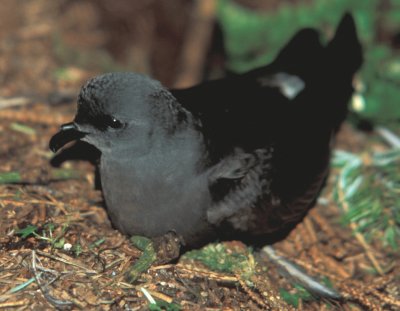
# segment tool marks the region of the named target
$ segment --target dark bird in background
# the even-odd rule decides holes
[[[246,73],[208,82],[183,90],[169,90],[153,79],[137,73],[110,73],[93,78],[84,85],[79,95],[77,113],[73,122],[63,125],[50,141],[50,148],[55,152],[71,140],[79,139],[93,145],[101,152],[100,173],[103,193],[109,217],[116,228],[128,235],[141,235],[152,238],[174,231],[186,247],[197,247],[214,239],[237,239],[256,245],[273,242],[284,237],[306,214],[315,203],[328,175],[330,154],[335,135],[346,115],[347,104],[353,92],[352,79],[362,62],[362,53],[352,17],[347,13],[341,21],[332,40],[324,46],[320,43],[318,31],[311,29],[304,29],[297,33],[270,65]]]

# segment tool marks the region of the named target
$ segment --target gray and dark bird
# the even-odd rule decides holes
[[[169,90],[156,81],[144,75],[133,73],[110,73],[93,78],[83,86],[79,95],[77,113],[73,122],[63,125],[50,141],[50,148],[56,152],[68,142],[79,139],[96,147],[102,153],[99,166],[102,189],[108,214],[114,226],[125,234],[157,237],[173,231],[180,236],[186,247],[197,247],[212,240],[237,239],[256,245],[272,242],[282,238],[301,220],[315,203],[328,175],[331,150],[335,135],[346,115],[347,104],[353,92],[352,79],[362,62],[362,51],[351,15],[346,14],[341,21],[332,40],[325,45],[321,44],[318,32],[313,29],[303,29],[296,34],[269,65],[246,73],[208,82],[183,90]]]

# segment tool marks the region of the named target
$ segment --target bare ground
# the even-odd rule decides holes
[[[139,12],[136,19],[126,12],[126,7],[108,6],[102,0],[99,8],[90,1],[3,1],[0,13],[0,96],[20,99],[19,106],[4,108],[10,101],[1,100],[0,119],[0,173],[20,172],[22,182],[0,185],[0,309],[20,310],[73,309],[114,310],[147,310],[150,306],[141,289],[145,288],[154,298],[179,305],[186,310],[288,310],[292,308],[280,298],[279,288],[294,292],[293,286],[277,272],[276,267],[266,260],[250,252],[239,242],[224,243],[229,252],[244,254],[253,270],[249,280],[244,280],[239,272],[224,273],[212,271],[200,262],[182,258],[178,263],[152,266],[135,284],[127,284],[123,274],[139,257],[141,252],[129,243],[128,239],[111,227],[104,209],[100,192],[95,189],[94,166],[86,161],[70,161],[63,163],[61,172],[50,165],[52,155],[48,149],[49,138],[57,131],[59,125],[72,119],[75,107],[69,96],[76,96],[83,81],[92,75],[116,68],[146,72],[156,76],[168,85],[172,85],[180,43],[184,39],[181,31],[189,13],[186,1],[177,1],[183,8],[181,20],[171,24],[167,8],[152,9],[153,1],[144,1],[133,12]],[[279,252],[297,263],[312,275],[327,277],[346,299],[340,303],[321,300],[301,301],[298,310],[400,310],[399,254],[376,243],[367,244],[355,237],[350,228],[340,223],[340,209],[332,202],[331,189],[334,172],[323,196],[329,203],[316,206],[299,226],[283,241],[275,245]],[[386,147],[345,125],[340,135],[338,145],[347,150],[381,149]],[[125,13],[123,29],[132,29],[135,45],[115,42],[115,15]],[[37,237],[22,238],[15,232],[30,225],[37,226],[40,237],[55,238],[73,246],[71,250]],[[140,20],[141,29],[152,35],[135,34],[135,25],[128,23],[133,20]],[[158,20],[155,26],[146,25],[148,18],[143,19],[144,14]],[[60,104],[65,95],[70,103]],[[156,39],[163,35],[163,40]]]

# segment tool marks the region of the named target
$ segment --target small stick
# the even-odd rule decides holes
[[[322,231],[330,237],[335,237],[335,233],[331,226],[326,220],[326,219],[322,217],[319,213],[316,212],[316,209],[310,213],[310,215],[314,221],[315,221]]]
[[[173,302],[173,298],[165,294],[155,291],[152,290],[148,290],[149,293],[154,297],[164,301],[168,303],[172,303]]]
[[[60,262],[77,267],[82,269],[85,270],[86,273],[93,274],[98,274],[97,272],[86,267],[80,264],[76,263],[72,261],[67,260],[60,257],[55,256],[39,250],[36,250],[36,251],[39,255],[47,257]]]
[[[34,276],[34,277],[39,288],[43,295],[47,300],[48,302],[57,308],[61,308],[69,306],[72,306],[73,304],[72,302],[68,301],[59,300],[50,295],[47,288],[49,284],[53,282],[54,281],[50,281],[48,285],[47,283],[44,287],[40,280],[40,273],[37,272],[36,261],[36,254],[35,250],[32,250],[32,268]],[[56,279],[55,277],[54,280]]]
[[[379,135],[393,148],[398,149],[396,148],[400,148],[400,139],[398,136],[388,129],[384,127],[377,127],[376,130]]]
[[[371,291],[371,295],[373,295],[377,297],[378,299],[386,304],[393,306],[400,307],[400,301],[393,297],[388,296],[383,293],[376,291]]]
[[[32,101],[32,100],[26,97],[14,97],[8,98],[0,97],[0,109],[4,109],[14,107],[23,106],[31,103]]]
[[[24,300],[20,301],[12,301],[8,302],[0,303],[0,309],[9,308],[13,308],[21,306],[24,306],[29,304],[29,301],[27,300]]]
[[[237,276],[238,281],[241,287],[248,296],[261,307],[268,310],[268,308],[269,306],[255,293],[250,289],[244,281],[240,279],[240,276]],[[277,300],[279,300],[280,297],[278,296],[273,297]]]
[[[175,267],[175,265],[171,264],[163,264],[165,265],[154,266],[150,267],[149,270],[150,271],[165,269],[169,269]]]
[[[238,281],[237,277],[233,276],[229,276],[214,272],[212,272],[205,270],[189,268],[185,267],[186,266],[177,265],[176,268],[180,272],[189,274],[188,278],[192,278],[197,277],[201,278],[201,277],[210,279],[214,280],[218,282],[229,283],[237,283]]]
[[[144,288],[142,286],[140,289],[151,305],[152,304],[156,304],[156,302],[149,292]]]
[[[311,222],[310,218],[305,218],[304,220],[304,224],[305,228],[309,235],[310,239],[312,243],[310,244],[317,244],[318,242],[317,234],[316,234],[313,223]]]

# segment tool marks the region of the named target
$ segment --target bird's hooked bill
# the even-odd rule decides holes
[[[86,133],[83,132],[79,130],[78,126],[73,122],[72,122],[61,125],[59,132],[56,133],[51,139],[49,143],[49,147],[54,153],[64,146],[69,142],[79,139],[85,136]]]

